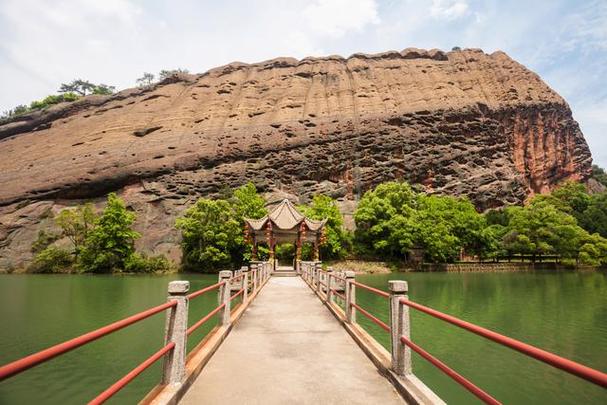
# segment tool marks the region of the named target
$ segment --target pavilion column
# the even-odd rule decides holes
[[[320,259],[319,250],[319,246],[320,244],[318,232],[317,233],[316,238],[314,244],[314,261],[319,261]]]

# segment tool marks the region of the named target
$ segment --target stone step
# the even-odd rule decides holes
[[[279,277],[297,277],[297,273],[294,271],[276,271],[272,273],[272,276]]]

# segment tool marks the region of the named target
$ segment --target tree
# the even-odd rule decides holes
[[[432,261],[439,262],[444,262],[456,260],[463,249],[480,256],[484,254],[490,241],[486,239],[490,235],[482,233],[486,226],[485,218],[479,214],[467,198],[458,198],[450,196],[437,196],[421,194],[418,197],[418,207],[413,218],[419,233],[417,244],[424,247],[426,256]]]
[[[100,84],[95,86],[92,92],[93,94],[100,95],[109,95],[114,93],[115,91],[115,86],[111,86],[103,84]]]
[[[328,259],[333,259],[342,257],[345,255],[350,244],[349,235],[343,228],[344,223],[343,218],[335,200],[329,196],[323,195],[316,195],[309,206],[302,205],[298,208],[303,214],[312,219],[318,220],[327,219],[325,226],[326,243],[320,247],[322,257]]]
[[[88,203],[74,208],[63,209],[58,215],[55,220],[56,224],[62,229],[62,236],[66,237],[72,242],[74,255],[77,259],[80,252],[89,234],[94,227],[96,216],[94,212],[92,204]]]
[[[593,165],[592,168],[592,177],[604,186],[607,187],[607,174],[604,169],[603,169],[597,165]]]
[[[244,220],[242,218],[259,219],[266,215],[267,211],[265,207],[266,202],[258,193],[256,187],[252,182],[248,182],[248,183],[236,189],[233,193],[229,200],[236,210],[236,214],[239,220]]]
[[[176,68],[178,69],[165,70],[161,70],[159,73],[159,81],[162,81],[174,75],[182,73],[188,73],[190,72],[186,69]]]
[[[227,200],[214,200],[202,198],[186,211],[183,217],[177,219],[176,226],[182,233],[183,265],[186,269],[197,271],[212,272],[219,268],[228,266],[232,261],[232,253],[243,244],[243,233],[233,206]]]
[[[95,90],[96,86],[92,83],[86,80],[76,79],[69,83],[64,83],[60,85],[58,92],[61,93],[75,93],[81,96],[85,96],[92,93]]]
[[[416,194],[407,182],[388,182],[379,185],[374,189],[366,192],[361,199],[354,215],[357,228],[355,234],[356,249],[361,253],[391,258],[405,258],[409,250],[414,246],[417,230],[417,226],[412,221],[417,202]]]
[[[531,204],[535,204],[541,202],[546,202],[563,212],[572,215],[579,221],[590,201],[590,196],[586,190],[586,188],[583,184],[572,181],[567,181],[563,183],[549,194],[542,195],[538,195],[531,200]]]
[[[135,220],[135,215],[127,210],[123,201],[113,193],[109,193],[107,205],[101,215],[95,222],[95,226],[87,235],[80,255],[79,266],[83,271],[100,273],[124,270],[126,260],[134,253],[134,242],[141,235],[130,228]]]
[[[136,81],[138,86],[141,87],[146,87],[151,86],[154,82],[155,78],[154,74],[146,72],[144,72],[143,76],[137,79]]]
[[[569,256],[578,251],[579,247],[579,238],[583,236],[583,230],[578,227],[574,217],[559,210],[552,203],[545,201],[536,201],[528,207],[512,207],[508,209],[510,217],[509,230],[504,237],[504,246],[507,251],[519,253],[531,254],[534,262],[538,256],[549,254],[558,254]]]
[[[597,233],[602,237],[607,238],[607,192],[603,192],[591,196],[587,207],[582,214],[579,222],[582,227],[591,233]]]

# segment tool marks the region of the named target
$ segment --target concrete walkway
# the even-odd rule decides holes
[[[228,337],[203,370],[182,400],[181,404],[349,404],[404,404],[402,399],[387,380],[379,374],[376,368],[300,277],[283,278],[273,277],[263,289]]]

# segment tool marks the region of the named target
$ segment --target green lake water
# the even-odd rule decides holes
[[[410,299],[545,349],[603,371],[607,370],[607,275],[600,272],[577,273],[573,272],[535,273],[417,273],[357,276],[357,280],[386,290],[388,279],[403,279],[409,281]],[[165,276],[0,275],[0,364],[4,364],[165,301],[167,282],[177,279],[190,279],[193,291],[216,282],[216,276],[182,274]],[[556,369],[453,326],[412,310],[412,340],[505,403],[607,404],[607,391]],[[0,404],[79,404],[90,400],[162,346],[164,315],[159,314],[0,383]],[[459,404],[475,403],[476,399],[415,354],[413,361],[414,373],[447,402]],[[136,403],[157,383],[160,373],[159,361],[119,393],[110,403]],[[387,300],[358,289],[357,296],[360,305],[387,321]],[[216,296],[208,293],[190,303],[190,325],[216,305]],[[388,346],[389,336],[359,314],[358,321],[383,344]],[[189,347],[195,345],[214,324],[214,320],[191,336]]]

